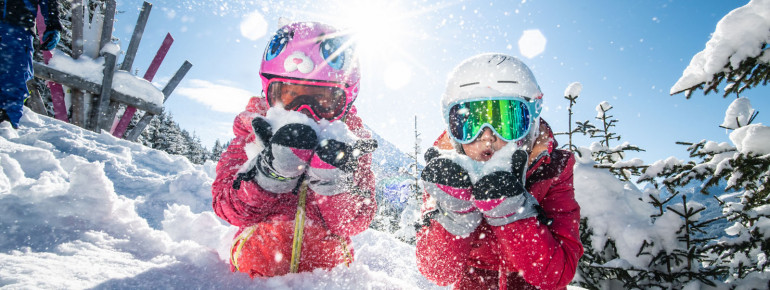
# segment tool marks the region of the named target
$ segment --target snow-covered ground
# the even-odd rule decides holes
[[[286,289],[440,289],[420,275],[416,268],[415,248],[381,232],[369,230],[353,238],[357,260],[348,267],[341,266],[329,271],[321,270],[266,279],[251,279],[245,274],[230,272],[226,258],[235,228],[222,222],[211,210],[211,189],[215,164],[193,165],[182,156],[174,156],[105,134],[97,134],[26,110],[19,131],[11,129],[7,122],[0,124],[0,288],[19,289],[41,288],[50,289],[112,288],[181,288],[226,289],[239,288]]]
[[[49,288],[192,288],[343,289],[439,289],[416,270],[415,248],[398,240],[389,234],[370,229],[353,238],[357,259],[350,267],[340,266],[330,271],[321,270],[266,279],[250,279],[246,274],[230,272],[227,260],[231,240],[236,229],[216,217],[211,208],[211,187],[215,174],[215,164],[192,165],[186,158],[169,154],[116,138],[106,133],[99,134],[26,110],[18,131],[12,129],[7,122],[0,124],[0,288],[14,289]],[[599,249],[609,238],[615,241],[619,257],[610,265],[644,267],[650,258],[636,256],[644,240],[655,241],[656,250],[671,250],[677,246],[676,233],[683,220],[668,213],[653,222],[649,219],[652,208],[646,204],[646,196],[632,184],[621,182],[605,170],[596,169],[587,148],[581,148],[584,152],[575,167],[575,196],[581,207],[581,215],[589,218],[589,226],[593,229],[592,244]],[[767,127],[757,124],[736,130],[730,139],[747,150],[758,147],[770,137]]]

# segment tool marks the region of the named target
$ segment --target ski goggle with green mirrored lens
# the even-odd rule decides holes
[[[469,101],[465,100],[451,104],[445,117],[448,121],[450,136],[456,141],[462,144],[472,143],[481,133],[485,127],[489,128],[500,138],[508,142],[520,140],[528,134],[531,128],[533,119],[538,117],[541,109],[541,99],[529,101],[521,97],[496,97]]]

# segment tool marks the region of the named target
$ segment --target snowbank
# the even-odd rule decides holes
[[[181,156],[174,156],[123,140],[117,139],[106,133],[98,134],[46,117],[41,117],[27,109],[17,132],[4,122],[0,127],[0,237],[0,286],[14,288],[152,288],[232,289],[237,288],[289,289],[440,289],[420,275],[416,268],[415,248],[377,231],[369,230],[353,238],[356,249],[356,261],[348,267],[341,266],[329,271],[321,270],[266,279],[251,280],[246,274],[230,272],[226,259],[235,228],[224,223],[211,212],[211,185],[214,174],[214,164],[194,165]]]
[[[574,170],[574,177],[575,197],[581,207],[581,217],[588,217],[588,227],[592,229],[591,242],[595,250],[601,251],[611,238],[615,242],[619,258],[608,262],[606,266],[646,268],[650,260],[649,256],[637,255],[645,240],[650,241],[656,241],[650,250],[672,250],[677,247],[676,232],[682,223],[681,219],[673,213],[667,213],[657,219],[654,223],[650,221],[650,216],[655,214],[654,208],[647,203],[649,191],[642,192],[632,183],[620,181],[606,169],[600,169],[592,167],[595,163],[591,158],[589,148],[580,148],[583,157],[578,157]],[[687,206],[699,206],[694,203]]]

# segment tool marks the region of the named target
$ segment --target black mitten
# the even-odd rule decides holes
[[[473,194],[474,204],[482,213],[490,225],[499,226],[530,217],[538,217],[539,221],[550,224],[545,217],[542,209],[535,198],[526,190],[525,181],[528,159],[528,154],[522,150],[514,150],[510,156],[510,167],[498,158],[493,157],[482,169],[483,175],[473,186]],[[495,154],[507,154],[507,150],[502,150]],[[504,161],[507,156],[501,156],[502,160]]]
[[[313,157],[310,162],[310,168],[308,171],[310,186],[316,193],[323,195],[334,195],[348,190],[353,181],[352,179],[353,175],[358,166],[358,160],[362,155],[372,153],[378,146],[377,141],[373,139],[360,139],[351,144],[332,139],[324,139],[317,146]]]
[[[240,180],[248,180],[255,179],[260,186],[269,191],[279,193],[289,192],[296,187],[299,177],[307,170],[307,166],[317,144],[317,128],[312,127],[315,123],[310,124],[298,123],[290,123],[283,125],[274,132],[269,122],[261,117],[257,117],[252,122],[254,133],[265,147],[259,154],[253,168],[240,174],[233,186],[236,187],[237,182],[240,187]]]
[[[471,200],[472,184],[469,173],[462,165],[457,163],[458,160],[470,160],[467,156],[448,151],[442,153],[435,148],[429,148],[425,154],[426,165],[421,174],[421,181],[426,191],[436,202],[436,213],[430,217],[435,220],[451,233],[460,236],[464,236],[474,231],[482,219],[481,213],[475,208]]]

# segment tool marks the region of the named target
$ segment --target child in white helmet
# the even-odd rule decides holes
[[[573,175],[574,156],[570,152],[558,149],[550,127],[540,117],[543,95],[532,73],[526,65],[514,57],[501,54],[481,54],[463,61],[450,75],[442,101],[443,115],[448,128],[425,154],[426,166],[420,177],[425,189],[423,215],[426,221],[417,238],[417,261],[420,272],[439,285],[454,285],[455,289],[564,289],[574,276],[579,258],[584,253],[579,236],[580,208],[574,198]]]

